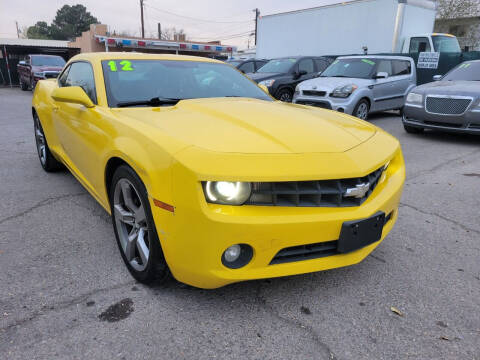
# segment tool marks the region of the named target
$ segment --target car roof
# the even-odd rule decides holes
[[[410,57],[406,56],[386,55],[353,55],[349,56],[341,56],[336,59],[348,59],[352,58],[373,59],[385,59],[404,60],[412,61],[414,60]]]
[[[92,62],[115,59],[140,60],[166,60],[189,61],[195,61],[215,63],[223,63],[223,61],[216,60],[214,59],[196,56],[192,56],[169,54],[153,54],[149,53],[129,52],[95,52],[91,53],[82,53],[73,57],[71,60],[86,60]]]

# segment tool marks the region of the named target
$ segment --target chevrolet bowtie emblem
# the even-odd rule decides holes
[[[364,183],[356,185],[354,188],[347,188],[344,194],[344,197],[349,197],[362,198],[366,195],[370,188],[370,183]]]

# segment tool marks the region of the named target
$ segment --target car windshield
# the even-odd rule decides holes
[[[438,52],[451,52],[460,53],[461,51],[457,38],[453,36],[441,35],[433,35],[432,38],[433,43],[435,51]]]
[[[63,58],[55,56],[33,56],[31,57],[32,61],[32,65],[37,66],[49,66],[62,67],[65,65],[65,61]]]
[[[464,62],[449,72],[444,76],[442,80],[447,81],[480,81],[480,62]]]
[[[322,71],[321,77],[340,77],[357,78],[368,79],[372,78],[375,68],[376,63],[376,59],[368,58],[352,58],[348,59],[338,59],[333,62],[323,73]]]
[[[288,73],[297,60],[294,58],[287,58],[283,59],[275,59],[271,60],[264,65],[259,69],[258,68],[257,73]]]
[[[272,101],[268,95],[245,76],[226,64],[195,61],[161,60],[103,60],[102,64],[109,107],[118,107],[118,103],[141,102],[156,98],[175,100],[202,98],[231,97],[242,97],[255,98],[268,101]]]

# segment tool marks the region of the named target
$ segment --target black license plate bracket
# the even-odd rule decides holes
[[[347,253],[362,248],[380,240],[385,222],[385,213],[380,211],[370,217],[365,219],[345,222],[342,225],[340,236],[338,242],[338,252],[343,253]]]

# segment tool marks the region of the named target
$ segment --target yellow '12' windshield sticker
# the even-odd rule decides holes
[[[119,68],[117,65],[117,62],[112,60],[108,62],[108,65],[110,69],[110,71],[115,72],[120,68],[121,71],[132,71],[134,70],[132,66],[131,61],[125,60],[119,61],[118,63],[120,66]]]

